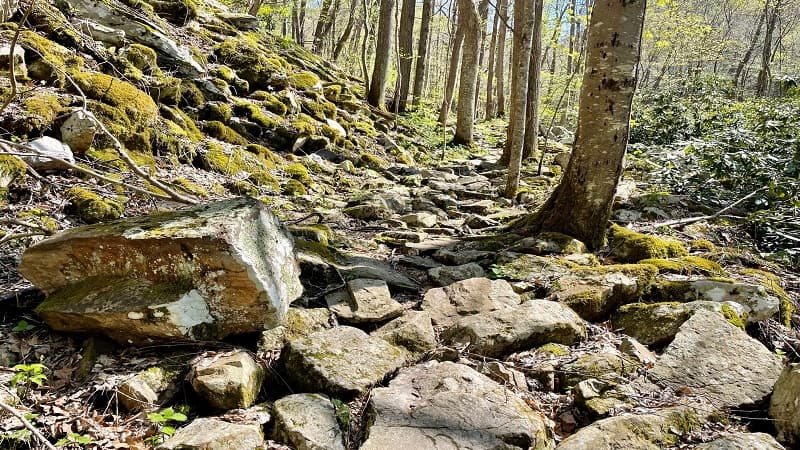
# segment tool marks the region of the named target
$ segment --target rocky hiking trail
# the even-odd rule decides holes
[[[568,161],[570,134],[561,130],[540,148],[545,157],[522,168],[522,192],[513,201],[501,197],[506,171],[496,163],[505,129],[500,120],[478,124],[478,145],[470,148],[441,146],[441,131],[421,113],[400,117],[365,106],[360,82],[291,43],[256,33],[257,20],[211,3],[181,16],[159,2],[140,10],[125,3],[68,0],[79,28],[57,8],[38,1],[18,39],[28,87],[1,113],[4,145],[18,143],[59,152],[60,166],[41,153],[0,155],[1,233],[0,345],[0,448],[48,448],[41,438],[65,448],[110,449],[528,449],[790,449],[800,437],[800,419],[794,406],[800,397],[796,306],[800,292],[797,273],[759,257],[738,227],[714,220],[659,227],[659,222],[709,214],[685,197],[655,192],[639,179],[634,157],[621,184],[606,249],[590,254],[583,243],[559,234],[516,234],[510,224],[542,203]],[[13,20],[0,31],[0,47],[11,41],[17,28]],[[150,177],[136,176],[128,160]]]

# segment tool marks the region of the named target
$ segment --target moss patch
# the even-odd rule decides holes
[[[218,121],[225,123],[229,122],[233,113],[232,108],[227,103],[221,102],[208,102],[202,106],[199,111],[199,117],[201,120]]]
[[[202,123],[202,130],[209,135],[221,141],[236,145],[247,145],[249,141],[232,129],[220,121],[210,121]]]
[[[203,166],[208,169],[228,175],[236,175],[242,173],[248,173],[248,179],[257,185],[268,187],[277,193],[278,187],[278,183],[274,176],[270,174],[268,169],[261,158],[235,146],[227,151],[223,146],[216,144],[209,144],[208,150],[203,156]]]
[[[784,289],[781,286],[781,279],[775,274],[767,271],[756,269],[743,269],[739,272],[745,276],[753,278],[763,285],[770,294],[778,297],[780,304],[780,310],[779,314],[781,323],[785,326],[791,328],[792,322],[792,317],[796,310],[796,306]]]
[[[70,188],[65,194],[70,203],[70,210],[86,223],[95,223],[118,219],[124,211],[123,205],[113,200],[103,198],[99,195],[86,189],[78,187]]]
[[[679,241],[661,238],[636,232],[614,224],[611,228],[612,238],[611,243],[612,255],[622,262],[637,262],[646,259],[659,259],[688,256],[688,251]]]
[[[283,194],[294,196],[302,195],[306,195],[307,191],[303,184],[299,181],[294,179],[289,179],[282,189]]]
[[[289,64],[277,57],[270,57],[268,52],[263,49],[259,42],[257,34],[246,34],[236,38],[228,39],[215,48],[215,52],[221,62],[233,68],[240,77],[249,82],[251,89],[262,89],[270,87],[270,81],[275,74],[284,74]]]
[[[182,178],[177,178],[172,181],[172,184],[179,188],[181,190],[189,194],[204,198],[208,197],[209,193],[206,189],[199,185],[190,181],[190,180],[180,177]]]
[[[122,52],[122,56],[128,60],[133,66],[140,70],[146,75],[154,75],[158,76],[163,75],[157,64],[157,55],[154,50],[146,46],[139,44],[132,44]]]
[[[638,262],[641,264],[649,264],[657,267],[660,273],[691,274],[700,274],[714,276],[721,276],[726,274],[722,267],[717,263],[701,257],[693,256],[687,256],[682,258],[672,259],[645,259]]]
[[[318,85],[321,81],[319,77],[313,73],[308,71],[303,71],[291,74],[288,78],[290,85],[296,89],[301,90],[308,90]]]
[[[154,121],[158,113],[157,105],[150,96],[129,83],[101,73],[76,72],[73,79],[88,97],[100,101],[109,105],[123,109],[131,121],[143,126],[150,124]]]
[[[313,183],[313,180],[310,176],[306,167],[299,163],[295,163],[287,166],[284,169],[286,175],[293,179],[298,181],[306,185]]]

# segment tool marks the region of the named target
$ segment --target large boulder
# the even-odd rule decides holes
[[[405,363],[409,355],[405,350],[390,344],[382,339],[370,336],[357,328],[341,326],[310,334],[309,336],[289,340],[281,353],[281,363],[292,386],[301,391],[310,392],[322,392],[335,396],[354,396],[362,393]]]
[[[442,288],[429,289],[423,298],[422,309],[428,312],[435,325],[451,325],[460,317],[516,306],[521,303],[520,297],[513,289],[510,284],[503,280],[492,280],[485,278],[473,278],[454,283]]]
[[[394,345],[405,348],[414,354],[431,350],[436,347],[436,336],[430,316],[425,311],[407,311],[404,315],[390,322],[370,334],[381,338]]]
[[[777,296],[770,294],[764,286],[753,284],[733,282],[724,280],[703,279],[695,280],[662,281],[654,286],[651,296],[656,299],[667,301],[680,301],[685,302],[694,301],[734,302],[743,306],[748,314],[748,322],[752,323],[768,319],[778,313],[780,306],[780,300]]]
[[[500,449],[525,448],[539,449],[550,448],[551,441],[543,416],[533,410],[512,392],[483,375],[466,366],[449,362],[430,361],[401,371],[388,387],[374,389],[371,394],[367,413],[370,418],[367,439],[361,450],[381,450],[391,448],[449,449]]]
[[[345,450],[342,435],[336,416],[336,411],[329,398],[319,394],[293,394],[275,401],[272,411],[274,422],[272,438],[278,441],[289,445],[298,450]]]
[[[772,392],[773,387],[781,372],[781,364],[778,358],[762,344],[749,336],[741,329],[729,323],[724,317],[713,311],[699,310],[681,326],[675,338],[648,374],[653,381],[678,389],[690,389],[693,393],[704,396],[717,408],[758,406],[765,401]]]
[[[292,241],[276,217],[259,201],[249,198],[238,198],[180,210],[71,229],[32,246],[23,255],[20,272],[49,296],[36,310],[44,321],[56,330],[105,334],[120,342],[146,343],[155,340],[180,339],[218,339],[229,335],[259,331],[281,325],[290,303],[302,294],[298,267],[294,259]]]
[[[742,432],[719,438],[711,442],[701,444],[694,448],[697,450],[784,450],[784,447],[777,442],[773,437],[765,433],[748,433]]]
[[[769,413],[770,417],[774,419],[774,424],[779,434],[779,439],[791,443],[796,443],[800,442],[800,409],[797,407],[800,402],[800,364],[792,364],[784,369],[780,376],[775,384],[770,402]]]
[[[470,352],[486,356],[495,357],[549,343],[571,345],[578,341],[586,338],[586,330],[582,319],[571,309],[559,303],[545,300],[532,300],[515,307],[505,308],[461,318],[451,327],[446,330],[443,335],[444,342],[467,344]]]
[[[375,279],[361,278],[349,281],[346,285],[347,289],[326,296],[328,307],[334,312],[341,322],[348,323],[368,323],[385,321],[400,316],[403,312],[403,306],[392,298],[386,281]]]
[[[158,447],[159,450],[256,450],[264,448],[264,441],[260,424],[234,424],[215,418],[198,418],[187,426],[179,429],[168,440]]]

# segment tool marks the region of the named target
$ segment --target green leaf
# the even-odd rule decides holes
[[[23,319],[18,322],[16,326],[11,330],[14,332],[19,332],[28,331],[35,328],[35,326],[30,324],[25,320]]]

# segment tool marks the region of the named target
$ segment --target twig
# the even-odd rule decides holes
[[[156,193],[131,185],[122,181],[107,177],[96,171],[83,167],[77,165],[62,159],[48,155],[43,155],[33,148],[26,145],[17,143],[0,138],[0,143],[9,146],[20,149],[26,152],[32,152],[38,156],[48,158],[70,168],[89,175],[102,181],[125,187],[139,193],[161,199],[166,200],[172,199],[170,196]],[[11,152],[3,150],[3,145],[0,145],[0,154],[16,154],[15,152]]]
[[[3,235],[0,239],[0,244],[4,244],[6,242],[14,240],[46,235],[49,235],[42,232],[29,232],[27,233],[22,233]],[[53,233],[48,233],[51,234]]]
[[[59,450],[54,446],[53,446],[45,436],[32,424],[21,414],[14,408],[4,402],[5,401],[0,400],[0,408],[1,408],[20,421],[43,445],[45,449],[52,450]]]
[[[39,230],[45,234],[50,236],[53,232],[39,225],[33,223],[27,222],[21,220],[10,218],[12,219],[0,219],[0,225],[16,225],[24,227],[31,229]]]
[[[751,198],[757,194],[767,189],[765,186],[756,190],[723,208],[715,213],[711,215],[700,216],[688,218],[672,220],[668,221],[651,224],[644,227],[644,228],[649,229],[657,228],[665,226],[670,226],[685,225],[705,220],[709,220],[717,218],[736,206]]]

